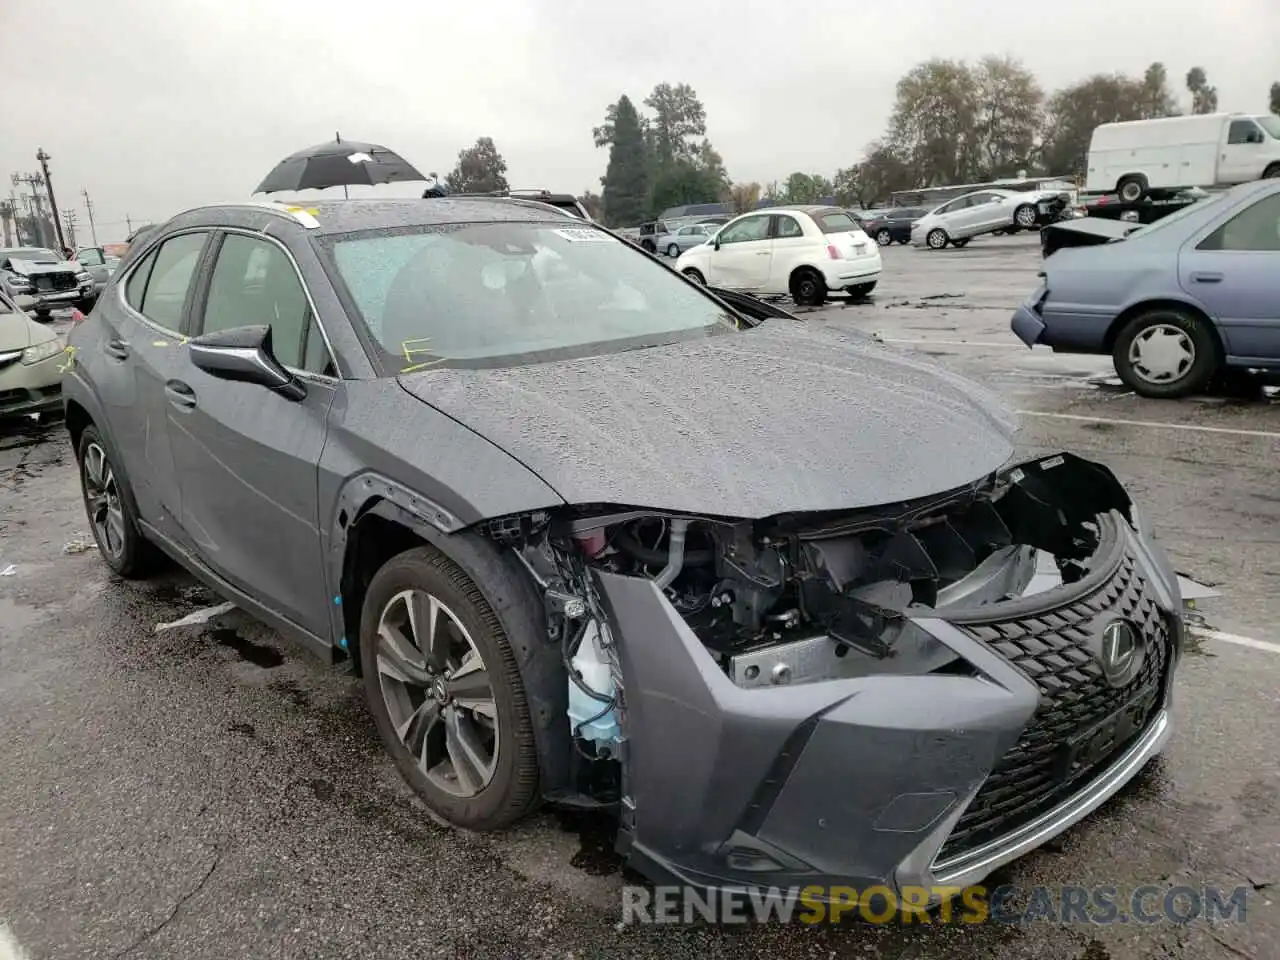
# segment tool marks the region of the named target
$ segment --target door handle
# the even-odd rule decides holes
[[[1224,277],[1222,273],[1212,272],[1193,272],[1191,275],[1191,281],[1201,283],[1218,283],[1223,281]]]
[[[168,380],[165,385],[165,392],[171,404],[179,409],[186,410],[193,410],[196,406],[196,396],[194,390],[186,383],[176,380]]]
[[[128,342],[118,338],[113,338],[105,343],[103,348],[105,353],[112,358],[119,360],[125,360],[129,354]]]

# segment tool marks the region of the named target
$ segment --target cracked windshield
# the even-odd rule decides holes
[[[1280,711],[1280,5],[1264,0],[1192,8],[1140,0],[1081,0],[1053,13],[1009,0],[966,5],[705,0],[674,6],[513,0],[436,9],[417,3],[3,0],[0,35],[0,730],[0,960],[967,960],[1275,960],[1280,957]]]

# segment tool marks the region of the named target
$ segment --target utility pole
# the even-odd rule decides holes
[[[16,187],[24,183],[31,188],[31,198],[23,197],[27,207],[30,227],[30,243],[37,246],[42,246],[49,242],[46,235],[43,205],[43,198],[38,190],[44,182],[40,173],[28,173],[20,174],[14,173],[11,178],[12,185]],[[17,239],[20,245],[23,241],[21,226],[19,226]]]
[[[66,238],[67,246],[74,251],[76,246],[75,237],[75,229],[77,221],[77,212],[73,209],[67,209],[63,211],[63,218],[65,226]]]
[[[68,245],[63,234],[62,225],[57,207],[48,167],[48,160],[52,158],[39,147],[36,157],[41,167],[52,213],[52,217],[59,244],[63,249]]]
[[[131,220],[127,212],[125,216],[127,228],[127,232],[126,236],[132,236],[133,230]]]
[[[0,222],[2,222],[3,229],[4,245],[8,247],[15,245],[12,237],[11,228],[11,222],[15,221],[17,214],[15,201],[11,200],[0,201]]]
[[[83,196],[88,215],[93,245],[98,247],[98,240],[96,234],[96,229],[93,206],[87,188],[82,188],[81,194]]]

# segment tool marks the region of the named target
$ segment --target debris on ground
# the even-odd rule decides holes
[[[86,538],[76,538],[67,542],[63,548],[63,553],[71,555],[83,553],[92,549],[96,549],[97,545],[92,539]]]
[[[201,625],[207,623],[215,617],[232,612],[237,607],[232,602],[227,602],[197,610],[175,621],[155,625],[155,632],[181,627]]]
[[[9,564],[2,569],[0,569],[0,576],[12,576],[16,574],[17,567],[13,564]]]

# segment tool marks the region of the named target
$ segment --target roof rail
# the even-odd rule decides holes
[[[189,210],[228,207],[246,207],[273,212],[297,222],[310,229],[317,229],[320,225],[315,216],[318,210],[313,206],[304,206],[300,204],[291,204],[275,200],[240,200],[218,201],[202,204]]]

